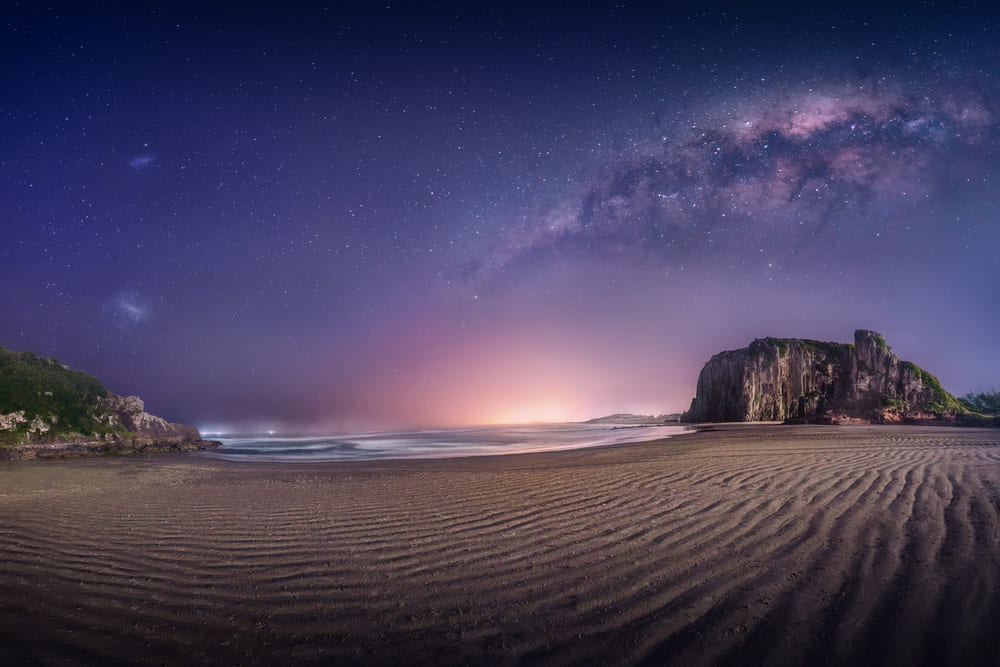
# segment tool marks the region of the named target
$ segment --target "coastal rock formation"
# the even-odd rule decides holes
[[[203,440],[196,428],[170,422],[145,412],[143,400],[136,396],[123,397],[109,391],[92,376],[67,368],[53,359],[39,358],[29,352],[13,352],[0,347],[0,459],[79,456],[164,451],[185,451],[218,447],[220,443]]]
[[[200,440],[200,432],[195,428],[181,424],[168,422],[162,418],[145,412],[144,407],[144,402],[137,396],[122,397],[110,392],[107,397],[102,400],[102,404],[107,408],[106,417],[108,424],[114,428],[123,428],[127,431],[135,433],[139,436],[148,438],[190,440]]]
[[[682,420],[688,422],[745,421],[787,421],[833,423],[873,423],[953,419],[964,410],[955,398],[943,389],[935,377],[912,363],[899,360],[879,333],[858,329],[853,345],[810,340],[768,338],[755,340],[747,348],[722,352],[712,357],[700,372],[695,398]]]

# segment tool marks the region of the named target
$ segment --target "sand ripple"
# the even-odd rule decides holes
[[[323,465],[231,464],[197,457],[16,463],[0,469],[0,657],[5,665],[20,662],[274,663],[283,662],[574,664],[1000,664],[1000,431],[877,427],[726,427],[648,445],[484,459]]]

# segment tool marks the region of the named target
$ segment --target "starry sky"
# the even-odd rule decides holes
[[[98,376],[113,392],[142,395],[150,412],[208,430],[348,430],[587,418],[613,412],[664,413],[687,409],[700,368],[711,355],[769,335],[850,342],[857,327],[878,330],[902,358],[917,362],[957,395],[1000,386],[1000,14],[991,3],[769,3],[749,5],[626,3],[296,3],[264,9],[220,3],[5,3],[0,102],[0,346],[36,352]]]

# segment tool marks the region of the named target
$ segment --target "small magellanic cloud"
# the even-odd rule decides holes
[[[141,170],[149,168],[155,164],[155,158],[151,155],[145,154],[147,155],[140,155],[132,158],[129,162],[130,167],[136,170]]]

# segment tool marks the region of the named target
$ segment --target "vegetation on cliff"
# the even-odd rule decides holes
[[[31,352],[15,352],[0,347],[0,444],[18,444],[33,436],[37,439],[54,439],[64,437],[93,436],[117,431],[108,417],[109,410],[101,402],[110,394],[100,381],[86,373],[71,370],[51,358],[40,358]]]
[[[911,362],[902,362],[903,366],[920,379],[923,385],[933,393],[933,399],[927,405],[929,411],[936,414],[955,413],[963,413],[968,411],[966,406],[943,388],[939,380],[932,374],[920,368]]]

